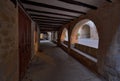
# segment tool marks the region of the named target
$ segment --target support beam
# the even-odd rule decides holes
[[[49,28],[45,27],[47,28],[39,28],[42,29],[46,29],[55,30],[53,29],[58,30],[55,28]]]
[[[38,23],[39,25],[43,25],[54,26],[59,26],[64,24],[56,24],[44,23]]]
[[[97,7],[86,3],[76,1],[72,0],[58,0],[69,4],[72,4],[84,7],[92,9],[97,9]]]
[[[62,19],[69,19],[67,18],[66,18],[54,17],[42,15],[34,14],[30,14],[32,18],[33,16],[36,17],[42,17],[51,18]]]
[[[37,24],[42,25],[42,24],[47,25],[56,25],[54,26],[58,25],[62,25],[64,24],[52,23],[45,23],[41,22]]]
[[[39,25],[40,28],[48,27],[53,28],[57,28],[61,26],[53,26],[43,25]]]
[[[53,9],[65,11],[69,12],[74,13],[84,14],[85,16],[86,12],[79,11],[65,8],[51,5],[46,4],[42,3],[35,2],[33,1],[21,0],[22,3],[36,6],[44,7]]]
[[[36,20],[35,22],[40,23],[44,23],[57,24],[64,24],[68,22],[58,22],[50,21],[46,21],[38,20],[40,21]]]
[[[55,15],[65,16],[70,17],[76,17],[78,16],[74,16],[66,14],[62,14],[53,12],[43,11],[31,9],[26,8],[27,11],[35,12],[40,13],[50,14]]]
[[[38,20],[39,19],[40,20],[45,19],[43,20],[47,20],[60,21],[71,21],[73,19],[62,19],[54,18],[42,17],[32,17],[33,20]]]
[[[62,21],[56,21],[44,20],[33,20],[36,22],[41,22],[54,23],[58,23],[63,24],[68,22]]]

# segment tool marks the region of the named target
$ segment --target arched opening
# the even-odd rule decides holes
[[[51,33],[51,40],[55,43],[59,42],[58,41],[58,31],[54,31],[52,32]]]
[[[48,36],[48,40],[51,41],[51,32],[47,32]]]
[[[71,37],[70,41],[71,45],[71,49],[78,52],[78,54],[80,54],[89,59],[95,62],[97,62],[98,47],[99,41],[98,33],[95,25],[94,22],[88,19],[85,19],[77,23],[73,29],[72,34],[71,32]]]
[[[68,45],[68,32],[67,28],[64,28],[61,35],[61,43],[65,45]]]
[[[47,32],[41,32],[40,35],[40,40],[49,40],[49,33]]]
[[[84,38],[82,39],[86,38],[90,38],[90,27],[88,25],[84,25],[81,29],[81,30],[78,31],[78,39],[81,38],[81,39]]]
[[[58,32],[56,30],[55,35],[55,40],[57,43],[58,39]]]
[[[73,47],[75,43],[76,43],[90,47],[95,48],[97,48],[98,50],[99,40],[98,33],[95,25],[94,22],[88,19],[85,19],[77,23],[73,29],[71,36],[71,43]]]

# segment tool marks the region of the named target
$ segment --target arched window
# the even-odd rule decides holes
[[[61,35],[61,43],[65,45],[68,45],[68,32],[67,28],[64,28]]]
[[[62,32],[61,38],[61,42],[64,41],[68,41],[68,31],[65,27]]]
[[[73,29],[71,37],[71,44],[80,43],[78,44],[84,45],[89,47],[98,48],[99,40],[98,33],[95,25],[94,22],[88,19],[85,19],[77,23]]]

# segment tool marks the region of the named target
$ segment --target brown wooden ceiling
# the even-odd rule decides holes
[[[39,26],[40,30],[46,31],[44,30],[53,31],[58,30],[61,26],[80,16],[81,15],[86,15],[86,13],[90,10],[95,10],[99,8],[101,6],[107,2],[113,2],[110,0],[20,0],[20,1],[27,12],[31,17]]]

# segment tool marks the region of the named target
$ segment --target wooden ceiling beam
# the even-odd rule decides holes
[[[55,26],[51,25],[53,26],[43,25],[39,25],[39,27],[56,27],[57,28],[61,26]]]
[[[32,17],[33,20],[44,20],[57,21],[71,21],[73,19],[59,19],[53,18],[41,17]]]
[[[62,25],[64,24],[60,24],[50,23],[37,23],[40,25],[56,25],[54,26],[58,25]]]
[[[85,16],[86,12],[79,11],[65,8],[51,5],[46,4],[42,3],[40,3],[32,1],[25,0],[21,0],[22,3],[36,6],[48,8],[53,9],[59,10],[67,12],[75,13],[84,14]]]
[[[34,22],[41,23],[45,23],[56,24],[64,24],[68,22],[57,22],[49,21],[45,21],[39,20],[41,21],[36,21]]]
[[[66,14],[62,14],[53,12],[43,11],[37,10],[26,8],[27,11],[35,12],[39,13],[43,13],[48,14],[57,15],[69,17],[78,17],[76,16]]]
[[[72,4],[84,7],[92,9],[97,9],[97,7],[96,6],[85,3],[77,1],[71,0],[58,0],[69,4]]]
[[[58,17],[48,16],[35,14],[30,14],[32,18],[33,16],[36,17],[43,17],[50,18],[63,19],[67,19],[69,18],[64,18]]]

